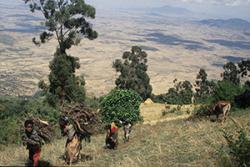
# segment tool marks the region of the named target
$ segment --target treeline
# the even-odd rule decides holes
[[[215,81],[217,80],[208,80],[208,76],[205,69],[200,69],[196,77],[195,83],[193,84],[189,81],[183,81],[177,82],[177,79],[174,80],[174,87],[169,89],[167,93],[162,94],[158,95],[151,95],[154,102],[174,104],[178,104],[183,105],[181,104],[200,103],[209,103],[221,100],[226,100],[234,102],[234,97],[246,91],[250,91],[250,79],[249,81],[250,73],[250,60],[243,60],[237,63],[230,62],[226,63],[223,67],[224,71],[221,75],[221,80]]]

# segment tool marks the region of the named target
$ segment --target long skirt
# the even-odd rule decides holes
[[[65,154],[66,162],[69,164],[73,163],[78,161],[80,154],[81,146],[81,142],[80,138],[76,135],[74,135],[73,139],[69,141],[69,139],[66,144]]]

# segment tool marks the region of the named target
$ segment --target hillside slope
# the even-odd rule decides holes
[[[99,135],[92,137],[92,143],[83,143],[82,155],[83,159],[75,165],[78,166],[100,166],[104,167],[109,166],[135,167],[176,166],[223,166],[227,165],[230,166],[230,162],[227,155],[222,155],[220,149],[225,142],[221,129],[229,131],[235,132],[237,128],[232,120],[228,119],[224,124],[207,120],[198,120],[192,121],[184,119],[177,120],[158,123],[152,126],[150,125],[141,124],[134,127],[130,142],[125,145],[122,141],[122,130],[120,130],[119,139],[120,137],[120,143],[117,150],[103,150],[105,135]],[[66,139],[58,139],[51,144],[43,146],[42,156],[42,160],[50,164],[59,166],[66,165],[62,158]],[[27,151],[23,146],[15,147],[6,147],[5,150],[0,152],[0,166],[11,165],[11,166],[24,165],[28,156]],[[231,115],[238,122],[250,133],[250,109],[244,111],[240,111]]]

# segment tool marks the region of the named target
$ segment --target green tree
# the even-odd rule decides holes
[[[196,81],[196,86],[195,91],[196,89],[195,98],[196,102],[205,102],[210,96],[214,94],[214,92],[216,84],[212,81],[208,81],[207,76],[207,74],[205,70],[204,69],[200,69],[199,73],[197,74]]]
[[[155,96],[153,96],[153,101],[156,102],[172,104],[180,104],[180,105],[184,104],[188,104],[192,103],[193,92],[192,89],[193,86],[192,85],[189,81],[179,81],[181,82],[177,82],[173,88],[169,88],[168,92],[167,93]],[[175,78],[174,83],[177,81]]]
[[[238,63],[239,71],[239,73],[242,79],[245,79],[245,86],[249,88],[250,88],[250,79],[249,81],[250,75],[250,60],[242,60],[242,61]]]
[[[133,46],[130,53],[129,51],[123,53],[122,59],[124,60],[118,59],[113,63],[113,68],[115,68],[116,72],[120,72],[120,73],[119,77],[115,81],[117,88],[124,89],[131,89],[135,91],[145,100],[151,96],[152,88],[150,84],[150,79],[147,73],[146,74],[147,70],[148,67],[146,63],[147,63],[147,56],[146,52],[142,51],[140,47],[134,46]]]
[[[114,89],[107,95],[101,100],[100,104],[101,114],[103,122],[108,123],[119,120],[128,121],[132,123],[135,123],[143,119],[140,115],[140,111],[139,107],[141,103],[142,100],[138,93],[132,90],[120,89]]]
[[[240,94],[243,93],[244,89],[242,89],[239,85],[235,85],[235,84],[231,82],[226,80],[221,80],[223,81],[218,81],[218,82],[215,89],[214,99],[216,102],[220,100],[227,100],[233,102],[235,96]]]
[[[177,83],[177,85],[175,87],[177,93],[181,101],[180,100],[180,104],[191,104],[192,102],[193,93],[192,88],[193,87],[191,83],[190,82],[185,80],[185,81]]]
[[[80,101],[84,100],[85,95],[84,86],[84,81],[83,77],[79,77],[75,76],[75,71],[80,68],[79,58],[68,55],[66,51],[74,45],[78,45],[80,42],[82,37],[85,37],[91,40],[97,38],[97,32],[92,29],[92,25],[85,19],[89,18],[94,19],[95,17],[95,8],[85,3],[84,0],[24,0],[26,4],[29,4],[31,12],[39,11],[42,13],[45,19],[45,23],[44,24],[47,29],[40,34],[40,39],[33,38],[33,42],[37,45],[39,45],[48,41],[55,35],[58,45],[54,57],[49,66],[51,71],[49,75],[49,82],[50,82],[48,90],[53,98],[60,99],[62,103],[65,100],[70,101]]]
[[[223,67],[224,71],[222,75],[223,79],[223,80],[232,82],[233,84],[238,85],[240,84],[240,78],[238,74],[239,74],[239,72],[236,65],[234,63],[230,62],[226,63]]]
[[[250,77],[250,73],[249,75],[250,69],[250,60],[243,60],[239,62],[238,64],[239,70],[240,75],[241,73],[241,77]]]

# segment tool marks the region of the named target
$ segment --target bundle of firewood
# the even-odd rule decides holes
[[[44,139],[45,142],[50,142],[52,138],[53,134],[53,129],[51,125],[46,121],[40,120],[42,119],[33,118],[33,121],[35,129],[38,133],[40,137]]]
[[[75,126],[77,130],[83,133],[93,134],[97,132],[98,127],[101,123],[100,118],[97,112],[94,111],[88,107],[87,107],[83,104],[76,104],[68,106],[67,106],[63,108],[64,115],[65,115],[70,118],[71,121]]]
[[[52,126],[46,121],[42,120],[38,118],[30,117],[32,118],[26,119],[28,120],[32,120],[33,124],[33,127],[34,129],[43,140],[47,143],[51,142],[54,131]],[[23,133],[25,132],[25,128],[23,126],[20,128],[20,132]]]

